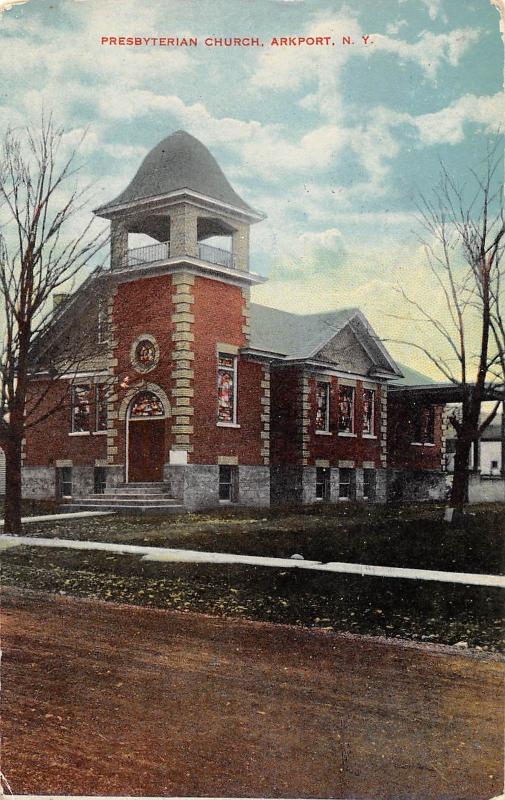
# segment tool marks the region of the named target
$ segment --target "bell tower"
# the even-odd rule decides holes
[[[177,131],[158,144],[145,158],[130,184],[116,199],[94,211],[98,215],[111,221],[111,270],[115,272],[164,261],[173,265],[185,259],[230,270],[249,271],[249,226],[265,217],[255,211],[234,191],[214,158],[203,144],[184,131]],[[143,234],[152,240],[152,244],[129,248],[129,234]]]
[[[264,442],[265,406],[258,403],[253,413],[250,399],[265,391],[264,367],[249,362],[249,287],[265,280],[249,270],[249,227],[264,218],[235,192],[213,156],[202,143],[184,131],[177,131],[150,150],[126,190],[94,213],[111,221],[109,330],[109,373],[114,389],[109,400],[108,463],[123,468],[126,482],[144,473],[155,462],[176,493],[178,484],[195,499],[209,469],[215,478],[220,463],[265,463],[266,449]],[[229,392],[218,400],[228,408],[218,407],[217,382],[225,370]],[[258,428],[253,446],[240,433],[242,415],[246,425]],[[158,409],[158,420],[145,421],[139,418],[148,409]],[[153,450],[143,465],[135,461],[135,453],[146,452]],[[150,361],[142,361],[144,352],[152,355]],[[246,415],[254,413],[254,424]]]

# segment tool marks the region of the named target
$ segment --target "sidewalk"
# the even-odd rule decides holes
[[[397,578],[415,580],[423,580],[491,587],[505,588],[505,576],[417,569],[339,562],[324,562],[305,560],[301,557],[279,558],[168,548],[53,538],[21,536],[13,536],[0,534],[0,551],[20,546],[74,549],[86,551],[96,550],[114,553],[140,555],[144,561],[151,561],[173,563],[238,564],[276,568],[314,570],[323,572],[344,573],[372,577]]]

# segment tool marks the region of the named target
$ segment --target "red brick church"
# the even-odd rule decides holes
[[[54,340],[76,325],[86,325],[93,339],[93,350],[74,371],[67,371],[49,387],[48,397],[64,382],[69,391],[57,411],[27,434],[24,451],[24,497],[55,498],[78,506],[139,506],[159,510],[176,505],[195,508],[235,502],[244,505],[345,500],[384,501],[395,486],[415,485],[440,491],[444,452],[442,404],[434,399],[421,375],[408,382],[358,308],[301,316],[250,302],[250,288],[264,279],[249,269],[249,228],[264,218],[235,192],[212,155],[202,143],[181,130],[164,139],[147,155],[126,190],[94,213],[110,221],[111,243],[110,270],[94,273],[72,296],[64,297],[55,309]],[[146,234],[153,243],[143,247],[128,247],[130,234]],[[48,388],[48,374],[39,369],[32,379],[36,392]]]

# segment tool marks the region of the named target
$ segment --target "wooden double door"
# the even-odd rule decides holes
[[[130,419],[128,423],[129,427],[128,448],[128,482],[148,482],[161,481],[163,477],[163,469],[165,458],[165,436],[166,422],[165,418],[159,419]]]

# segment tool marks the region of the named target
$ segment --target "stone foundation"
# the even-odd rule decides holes
[[[24,499],[43,500],[57,500],[57,466],[28,466],[24,465],[22,469],[22,495]],[[63,466],[72,466],[72,499],[87,497],[94,494],[94,465],[72,465],[70,461]],[[115,487],[124,481],[124,469],[121,465],[106,466],[107,486]]]
[[[321,501],[316,497],[316,481],[317,467],[313,466],[298,467],[294,466],[273,466],[271,474],[272,487],[271,492],[272,504],[280,505],[285,504],[313,504]],[[386,470],[382,469],[375,470],[375,490],[373,498],[364,499],[364,470],[356,467],[353,471],[353,480],[350,500],[369,502],[386,502]],[[327,502],[340,502],[340,470],[336,467],[330,467],[330,495]]]
[[[387,502],[422,502],[445,501],[448,493],[447,474],[441,471],[429,470],[411,470],[389,469],[387,477]]]
[[[270,503],[270,469],[266,466],[251,466],[237,465],[238,475],[237,498],[233,504],[228,501],[219,501],[219,465],[202,465],[194,464],[180,465],[166,464],[164,468],[164,480],[170,483],[170,492],[173,497],[181,502],[189,510],[204,508],[218,507],[222,505],[253,506],[268,507]]]
[[[237,498],[233,505],[255,506],[311,504],[321,501],[316,498],[316,466],[252,466],[238,465]],[[356,467],[353,471],[351,500],[370,502],[398,502],[445,501],[448,492],[447,473],[440,471],[387,470],[375,469],[375,497],[364,499],[364,470]],[[170,484],[170,494],[189,510],[218,507],[227,503],[219,500],[219,465],[184,464],[180,465],[166,464],[164,470],[164,480]],[[24,466],[22,472],[22,489],[24,498],[46,500],[56,498],[56,466]],[[72,499],[94,495],[94,465],[72,465],[72,470]],[[333,466],[330,470],[330,491],[329,502],[340,502],[340,469]],[[118,486],[124,482],[124,468],[120,465],[109,465],[106,469],[108,487]],[[486,500],[502,499],[503,483],[489,481],[486,485]]]
[[[56,472],[54,467],[40,466],[23,466],[22,471],[22,495],[24,499],[47,500],[51,500],[55,498],[56,492]]]

